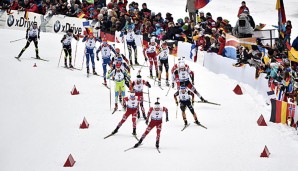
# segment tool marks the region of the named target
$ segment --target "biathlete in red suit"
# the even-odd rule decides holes
[[[112,134],[116,134],[117,133],[119,129],[129,116],[132,115],[133,129],[133,135],[136,135],[136,124],[137,112],[139,108],[139,103],[140,99],[138,98],[136,98],[135,93],[131,93],[130,96],[131,97],[125,97],[123,100],[123,105],[125,109],[126,107],[126,111],[123,116],[121,121],[118,124],[116,128],[112,133]]]
[[[155,39],[153,36],[150,40],[150,43],[144,48],[143,53],[145,57],[145,61],[147,61],[149,57],[149,61],[150,65],[149,67],[150,73],[150,77],[153,78],[152,70],[153,66],[154,63],[155,66],[156,76],[158,79],[158,70],[157,59],[157,55],[156,51],[159,47],[157,43],[156,44]]]
[[[168,109],[165,107],[161,107],[159,102],[155,102],[155,104],[153,108],[152,106],[149,110],[147,117],[146,123],[148,126],[146,129],[138,143],[137,142],[134,146],[134,148],[137,148],[142,142],[150,131],[151,131],[155,126],[157,130],[156,143],[156,148],[159,148],[160,136],[161,131],[162,127],[162,119],[164,111],[166,114],[166,122],[169,121],[168,118]],[[149,124],[149,126],[148,124],[149,118],[151,114],[151,120]]]
[[[144,86],[148,86],[148,88],[151,88],[151,86],[149,82],[144,80],[143,81],[141,75],[137,75],[137,79],[131,83],[130,87],[130,91],[135,93],[135,94],[140,100],[140,106],[143,116],[143,117],[146,121],[146,118],[145,111],[143,103],[143,88]],[[140,113],[138,110],[138,116],[136,117],[140,118]]]

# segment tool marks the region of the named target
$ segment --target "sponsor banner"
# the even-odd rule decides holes
[[[0,28],[5,28],[6,20],[7,18],[7,14],[5,10],[0,10]]]
[[[31,26],[34,21],[36,21],[38,26],[42,25],[41,24],[41,19],[39,18],[43,17],[39,14],[34,13],[30,12],[27,13],[27,20],[25,17],[25,12],[23,11],[11,10],[10,14],[8,15],[7,15],[6,19],[5,28],[10,29],[21,30],[25,30]]]
[[[52,16],[52,17],[45,27],[47,32],[63,34],[65,34],[67,30],[72,29],[74,34],[83,34],[84,29],[85,30],[83,26],[83,22],[87,20],[83,19],[80,19],[72,17],[67,17],[63,15],[54,15],[56,16]]]

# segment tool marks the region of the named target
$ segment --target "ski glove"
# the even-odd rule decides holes
[[[192,105],[194,105],[194,101],[192,99]]]
[[[167,116],[166,118],[166,122],[170,121],[169,120]]]
[[[186,7],[185,12],[187,12],[188,11]]]
[[[97,61],[99,61],[99,57],[97,55]]]
[[[151,86],[149,82],[147,82],[148,87],[151,88]]]
[[[207,102],[207,100],[205,100],[201,95],[200,100],[203,102]]]
[[[148,58],[145,58],[146,63],[148,60]]]
[[[174,83],[172,83],[172,88],[174,88]]]
[[[176,101],[176,105],[178,106],[178,101]]]
[[[148,120],[147,119],[145,123],[146,123],[147,126],[148,124]]]

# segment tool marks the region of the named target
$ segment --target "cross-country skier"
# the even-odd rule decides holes
[[[112,133],[112,134],[116,134],[117,133],[119,129],[122,125],[127,119],[130,115],[132,115],[133,129],[133,135],[136,135],[136,125],[137,113],[139,106],[139,100],[135,95],[135,93],[130,93],[130,96],[124,98],[123,103],[124,108],[126,108],[126,111],[123,116],[121,120],[118,124],[116,128]]]
[[[94,37],[93,33],[89,33],[89,35],[84,37],[82,41],[82,42],[86,42],[85,47],[86,47],[85,49],[86,63],[87,73],[89,76],[89,62],[91,58],[92,67],[92,71],[94,75],[98,75],[97,74],[95,70],[94,54],[94,50],[96,47],[96,42],[100,42],[102,41],[98,38]]]
[[[129,61],[126,57],[126,56],[120,53],[120,49],[119,48],[115,48],[116,53],[114,57],[113,56],[110,63],[110,67],[114,66],[112,65],[116,63],[114,62],[116,62],[118,57],[124,58],[122,59],[127,63],[125,64],[130,65],[129,62]]]
[[[130,73],[130,69],[126,62],[124,62],[122,57],[120,56],[115,60],[114,60],[113,64],[111,68],[113,68],[110,70],[114,70],[116,69],[116,65],[119,64],[121,65],[120,69],[127,72],[129,75]],[[129,89],[130,85],[130,81],[128,80],[131,80],[127,77],[125,77],[125,84]],[[121,99],[121,93],[119,96],[119,99]]]
[[[119,63],[117,64],[116,65],[116,69],[111,71],[111,72],[107,74],[107,78],[109,79],[110,78],[115,81],[115,106],[114,110],[115,112],[118,108],[118,102],[117,104],[118,98],[118,96],[120,93],[123,98],[125,95],[125,87],[124,85],[125,81],[125,77],[130,80],[130,76],[126,71],[121,69],[121,64]],[[121,99],[120,103],[122,101]]]
[[[199,93],[194,86],[194,76],[193,71],[191,71],[189,67],[185,65],[185,63],[181,61],[179,64],[179,68],[175,70],[173,75],[172,78],[173,84],[172,82],[172,87],[174,87],[174,82],[176,82],[177,86],[177,90],[181,89],[180,88],[180,85],[184,85],[186,87],[200,98],[202,102],[207,102]],[[191,79],[191,83],[190,81],[189,79]]]
[[[153,66],[154,63],[155,66],[156,78],[158,78],[158,73],[157,58],[156,59],[157,54],[156,51],[159,47],[157,43],[155,41],[155,37],[153,37],[150,39],[150,43],[146,45],[144,49],[143,48],[143,52],[145,59],[145,61],[147,61],[149,57],[149,61],[150,65],[149,67],[150,73],[150,78],[153,78],[152,70]]]
[[[62,45],[63,43],[63,48],[65,55],[64,59],[64,63],[66,68],[68,67],[67,62],[67,56],[69,56],[69,67],[72,68],[73,68],[72,63],[72,50],[71,46],[72,38],[75,38],[78,42],[79,38],[78,36],[73,34],[73,29],[70,29],[66,32],[68,33],[64,35],[61,41]]]
[[[161,131],[162,127],[162,121],[164,111],[166,114],[166,122],[169,121],[168,116],[168,109],[165,107],[161,107],[159,101],[155,102],[154,107],[151,107],[149,110],[147,117],[146,123],[148,126],[139,141],[139,142],[134,145],[134,148],[136,148],[140,145],[147,135],[152,129],[152,128],[156,127],[157,131],[156,142],[156,148],[159,148],[160,136]],[[149,124],[150,125],[148,125],[150,114],[151,116],[151,120]]]
[[[129,54],[130,65],[133,65],[132,60],[132,49],[134,50],[135,64],[135,65],[139,65],[138,61],[137,60],[137,47],[135,41],[136,36],[131,25],[130,24],[127,28],[126,37],[126,41]],[[121,36],[122,37],[124,33],[122,31]]]
[[[143,99],[143,88],[145,85],[149,87],[147,88],[151,88],[151,86],[149,82],[142,79],[141,75],[137,75],[137,79],[131,83],[130,90],[130,91],[135,93],[135,94],[140,100],[140,105],[143,116],[143,117],[146,121],[145,108],[144,110]],[[140,113],[138,110],[138,118],[140,118]]]
[[[185,86],[180,86],[180,90],[179,90],[174,94],[174,98],[177,106],[178,106],[178,103],[177,96],[179,96],[180,108],[182,112],[182,116],[185,124],[186,126],[188,123],[186,117],[186,112],[185,114],[186,107],[188,107],[191,113],[192,113],[196,124],[200,124],[200,123],[197,118],[197,116],[192,105],[194,102],[194,95],[190,90],[189,92]]]
[[[169,68],[168,58],[169,56],[169,49],[166,42],[163,42],[160,49],[159,50],[158,58],[159,64],[159,75],[158,79],[159,79],[158,85],[161,86],[161,75],[163,70],[163,66],[164,66],[166,73],[166,86],[169,86],[169,80],[168,82],[169,74],[168,72]]]
[[[115,69],[117,63],[120,63],[121,65],[121,69],[123,70],[127,70],[128,73],[130,73],[130,69],[128,65],[125,60],[123,60],[122,56],[115,56],[114,58],[113,56],[111,63],[112,61],[111,66],[111,70]]]
[[[26,37],[27,41],[25,47],[24,47],[16,58],[19,59],[23,53],[29,46],[32,41],[34,42],[36,54],[36,58],[39,59],[40,59],[39,55],[38,52],[39,54],[38,45],[38,39],[40,39],[40,29],[37,25],[37,22],[34,21],[32,25],[26,30]]]
[[[96,52],[97,56],[97,61],[99,61],[98,53],[101,51],[102,59],[102,63],[104,79],[104,85],[107,85],[106,80],[106,76],[105,78],[107,70],[107,68],[106,67],[110,65],[111,57],[111,50],[115,55],[116,53],[116,52],[114,48],[110,45],[109,45],[105,39],[102,42],[102,44],[98,49]]]

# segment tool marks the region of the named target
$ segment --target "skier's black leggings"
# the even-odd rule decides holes
[[[24,49],[27,49],[33,40],[36,50],[38,48],[38,44],[37,37],[29,37],[25,46]]]
[[[193,115],[194,114],[194,110],[191,104],[190,100],[186,101],[180,101],[180,108],[182,112],[185,112],[186,108],[187,106]]]
[[[72,50],[70,45],[64,45],[63,48],[65,54],[65,58],[67,58],[68,55],[71,59],[72,55]]]

